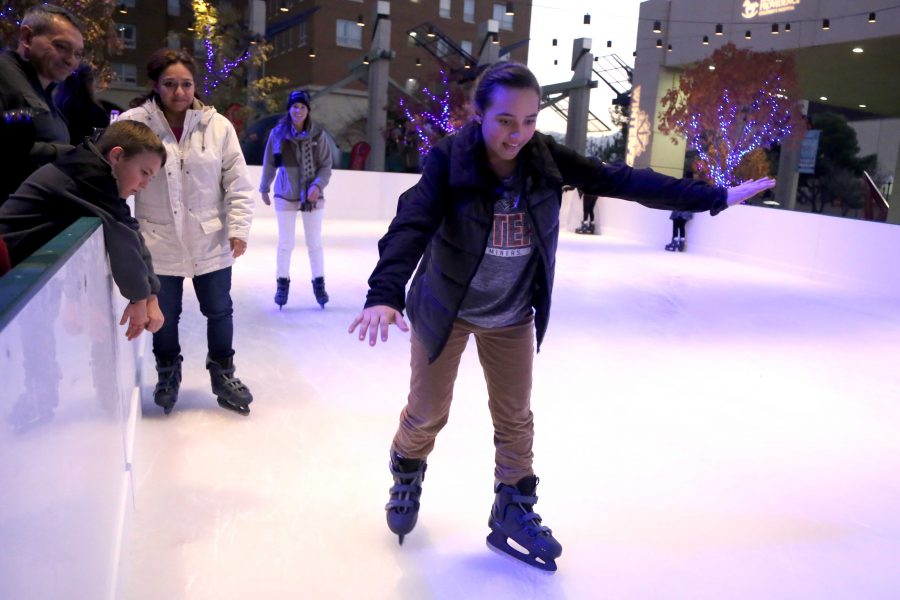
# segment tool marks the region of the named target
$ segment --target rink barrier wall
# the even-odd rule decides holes
[[[814,280],[888,296],[900,296],[900,260],[900,226],[749,205],[731,207],[713,218],[707,213],[699,213],[687,226],[688,251],[789,272]],[[395,213],[399,195],[418,181],[420,175],[341,170],[333,170],[330,184],[326,188],[326,220],[377,220],[389,222]],[[600,198],[595,209],[599,233],[661,249],[671,238],[671,224],[668,211],[649,209],[635,203],[612,198]],[[580,225],[582,214],[581,201],[574,192],[565,193],[560,220],[562,231],[573,232]],[[262,167],[250,167],[252,180],[255,186],[259,183]]]
[[[117,598],[124,589],[122,559],[126,552],[134,505],[131,460],[140,408],[136,368],[144,335],[135,342],[126,342],[117,319],[127,303],[113,286],[99,218],[82,218],[0,279],[0,373],[4,374],[0,396],[0,544],[0,598]]]

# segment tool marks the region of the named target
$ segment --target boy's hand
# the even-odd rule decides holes
[[[377,339],[377,335],[380,328],[382,342],[386,342],[388,338],[388,328],[391,323],[395,324],[401,331],[408,332],[409,328],[400,312],[393,308],[383,305],[377,305],[364,309],[354,320],[348,329],[348,333],[352,333],[359,325],[359,340],[363,341],[368,333],[370,346],[375,346]]]
[[[762,192],[775,186],[777,180],[767,177],[760,179],[749,181],[727,189],[727,203],[729,207],[745,201]]]
[[[319,199],[320,195],[320,190],[318,185],[313,184],[308,188],[306,200],[310,202],[315,202]]]
[[[159,331],[163,325],[165,320],[158,303],[157,295],[151,295],[147,300],[147,308],[148,322],[145,328],[151,333],[155,333]]]
[[[238,258],[245,253],[247,246],[247,242],[243,240],[236,238],[230,238],[230,244],[232,252],[234,258]]]
[[[264,204],[267,205],[271,205],[271,201],[269,192],[261,192],[261,198]]]
[[[147,326],[149,319],[147,312],[147,299],[128,304],[125,309],[119,324],[122,325],[128,324],[126,331],[126,338],[130,341],[138,337],[144,330]]]

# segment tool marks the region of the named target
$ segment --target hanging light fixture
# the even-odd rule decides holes
[[[358,15],[357,25],[360,27],[364,27],[365,25],[364,18],[362,14]]]
[[[585,14],[583,20],[583,24],[586,25],[590,25],[591,23],[591,18],[590,14]]]
[[[558,45],[558,41],[557,38],[553,38],[552,41],[552,46],[554,46],[554,47]]]
[[[606,46],[607,48],[611,48],[612,46],[612,41],[610,40],[608,40]]]
[[[745,39],[749,40],[752,38],[752,34],[750,30],[746,30],[745,35]]]
[[[416,58],[415,62],[415,66],[417,67],[421,67],[422,64],[420,58]]]
[[[702,39],[702,45],[709,45],[709,37],[706,35],[704,35]]]
[[[822,30],[829,30],[830,28],[830,20],[828,19],[823,19],[822,24]]]
[[[658,38],[656,41],[656,47],[658,48],[662,48],[663,46],[662,40]]]
[[[657,20],[653,23],[652,33],[661,33],[662,29],[661,28],[661,22]]]
[[[514,3],[510,1],[509,0],[506,4],[505,15],[510,16],[514,16],[515,14]]]
[[[558,60],[556,59],[554,59],[554,66],[558,65]]]
[[[315,49],[311,47],[309,51],[308,56],[310,58],[316,58],[316,54],[314,50]]]
[[[868,16],[868,22],[871,23],[875,23],[876,21],[876,13],[874,12],[870,12]]]
[[[784,27],[784,30],[786,33],[791,32],[791,25],[790,23],[786,23]]]
[[[672,50],[673,49],[671,44],[668,44],[667,49],[668,52],[671,52]]]
[[[500,43],[499,37],[499,33],[495,32],[491,32],[492,40],[492,44],[499,45]]]
[[[723,35],[723,25],[720,23],[716,25],[715,30],[715,35],[719,36]]]
[[[427,37],[432,38],[436,36],[433,25],[429,25],[427,29]]]
[[[774,35],[778,35],[779,33],[779,26],[777,23],[773,23],[771,27],[771,34]]]
[[[125,4],[121,3],[118,7],[118,12],[121,14],[127,14],[127,8]]]

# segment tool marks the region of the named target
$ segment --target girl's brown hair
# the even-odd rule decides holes
[[[532,89],[541,97],[541,87],[533,73],[524,64],[513,62],[505,61],[492,64],[480,74],[476,82],[473,97],[477,112],[483,113],[490,107],[494,90],[498,87],[503,87],[517,89]]]

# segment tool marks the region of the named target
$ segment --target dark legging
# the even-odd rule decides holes
[[[583,222],[593,222],[595,218],[594,215],[594,209],[598,198],[596,195],[584,194],[582,198],[583,202]]]
[[[673,238],[686,238],[685,231],[686,220],[684,219],[676,218],[672,220],[673,226]]]

